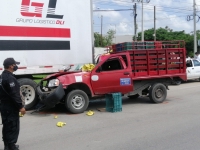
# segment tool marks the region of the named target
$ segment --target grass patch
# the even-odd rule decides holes
[[[33,75],[34,80],[37,84],[48,75],[44,74],[42,75]]]

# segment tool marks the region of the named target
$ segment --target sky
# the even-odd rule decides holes
[[[94,32],[98,32],[101,33],[101,15],[102,17],[102,31],[105,35],[110,28],[116,31],[116,35],[134,35],[134,24],[133,17],[134,19],[133,12],[133,6],[136,2],[137,6],[137,25],[138,27],[137,32],[141,32],[142,17],[141,0],[93,0],[93,24]],[[143,19],[144,17],[144,30],[154,28],[154,5],[156,8],[156,28],[160,28],[160,27],[164,28],[167,26],[174,31],[183,31],[183,29],[186,33],[190,33],[194,31],[193,10],[193,0],[147,0],[149,3],[144,0]],[[196,0],[196,4],[197,14],[196,19],[198,20],[200,16],[200,0]],[[200,19],[196,24],[197,30],[200,30]],[[103,11],[106,10],[121,10],[125,9],[126,11]],[[188,16],[190,17],[190,21],[187,20]],[[127,10],[126,9],[131,9]]]

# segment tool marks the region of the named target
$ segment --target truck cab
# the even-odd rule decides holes
[[[91,84],[95,95],[100,95],[108,93],[120,92],[119,91],[123,94],[124,94],[133,90],[132,79],[132,72],[131,65],[129,61],[130,57],[129,53],[122,53],[118,54],[106,55],[106,59],[105,57],[104,61],[100,61],[93,71],[91,73]]]

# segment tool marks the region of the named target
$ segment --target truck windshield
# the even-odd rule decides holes
[[[194,66],[200,66],[200,62],[196,60],[193,60]]]

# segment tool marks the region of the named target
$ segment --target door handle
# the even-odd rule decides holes
[[[194,69],[193,67],[192,69]]]
[[[124,72],[124,75],[129,75],[131,73],[127,72]]]

